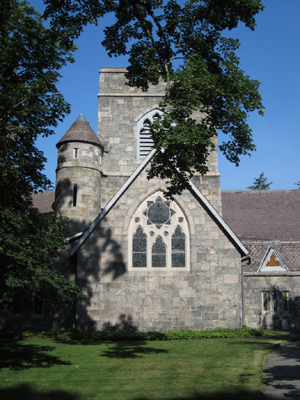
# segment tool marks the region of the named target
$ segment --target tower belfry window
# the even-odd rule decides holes
[[[79,153],[79,149],[78,148],[74,148],[73,151],[73,157],[74,159],[78,159]]]
[[[151,111],[145,115],[138,121],[137,128],[137,160],[141,160],[146,157],[151,150],[153,146],[153,142],[150,131],[150,126],[152,122],[159,118],[162,114],[161,110],[156,109]]]

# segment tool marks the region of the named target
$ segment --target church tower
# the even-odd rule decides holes
[[[98,136],[110,149],[109,154],[105,155],[103,163],[104,178],[102,182],[102,203],[104,207],[136,169],[151,149],[152,140],[148,133],[149,123],[162,113],[159,105],[165,95],[165,82],[161,81],[158,85],[151,85],[146,92],[134,87],[128,86],[125,75],[128,69],[119,67],[113,68],[100,68],[100,85],[98,97]],[[191,180],[221,215],[221,200],[220,177],[218,170],[217,137],[215,138],[216,149],[210,152],[208,159],[208,165],[209,171],[204,175],[196,174]],[[201,114],[194,117],[201,118]]]
[[[79,230],[85,229],[96,217],[99,213],[101,209],[101,181],[102,173],[101,166],[103,151],[104,147],[93,131],[86,119],[80,114],[76,120],[65,134],[59,141],[56,146],[58,149],[58,157],[56,173],[55,208],[62,212],[63,215],[69,218],[67,233],[71,235]]]

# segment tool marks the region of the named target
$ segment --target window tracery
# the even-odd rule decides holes
[[[180,207],[173,201],[168,201],[164,199],[162,193],[158,192],[150,197],[139,206],[132,218],[129,229],[129,269],[139,270],[144,268],[153,269],[189,269],[189,233],[187,221]]]

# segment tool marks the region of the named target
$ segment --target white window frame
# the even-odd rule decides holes
[[[144,124],[148,119],[151,124],[153,122],[154,116],[158,114],[160,116],[164,113],[158,109],[154,109],[144,115],[137,123],[137,160],[141,160],[145,158],[147,156],[145,155],[141,155],[142,147],[142,142],[140,137],[140,133],[143,128],[144,128]],[[149,148],[149,153],[151,150],[151,148]],[[150,140],[153,143],[152,139]]]
[[[262,294],[262,313],[263,315],[267,315],[270,311],[270,293],[266,291],[263,291]],[[264,295],[268,296],[267,297],[267,309],[266,311],[264,306],[265,304],[264,299]]]
[[[170,225],[163,224],[159,230],[155,225],[147,225],[147,217],[143,213],[147,207],[147,201],[153,201],[154,203],[159,196],[164,201],[163,193],[159,191],[149,197],[138,207],[131,220],[129,228],[128,253],[128,269],[131,271],[141,271],[150,270],[155,271],[160,270],[183,271],[190,270],[190,240],[188,224],[186,218],[181,209],[175,201],[170,201],[170,207],[175,213],[171,218]],[[147,237],[147,267],[136,268],[132,266],[133,251],[132,250],[133,236],[140,225]],[[185,267],[171,267],[172,259],[172,237],[178,225],[181,229],[185,236]],[[158,236],[161,236],[166,247],[166,267],[152,267],[152,248]],[[167,236],[163,235],[166,231]],[[181,222],[177,221],[182,218]]]
[[[287,291],[282,291],[282,314],[286,316],[289,315],[289,292]],[[284,310],[285,295],[286,295],[287,303],[287,310]]]

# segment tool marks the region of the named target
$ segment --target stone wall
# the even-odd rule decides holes
[[[255,328],[282,329],[300,329],[300,273],[272,274],[258,274],[245,274],[244,280],[245,282],[245,309],[246,325]],[[283,298],[283,293],[288,293],[288,312],[284,311]],[[267,292],[268,304],[268,310],[264,311],[262,295]],[[278,293],[278,311],[274,310],[274,293]]]
[[[131,219],[139,205],[152,194],[165,188],[157,178],[148,183],[145,172],[133,184],[90,236],[78,252],[78,271],[77,282],[83,289],[83,294],[77,309],[78,322],[76,326],[83,328],[92,326],[98,329],[124,327],[142,330],[210,329],[218,327],[241,327],[241,290],[240,255],[232,244],[216,224],[187,190],[174,200],[183,211],[188,222],[190,234],[190,270],[155,270],[151,269],[128,271],[128,229]]]
[[[58,150],[58,161],[56,175],[55,208],[59,210],[70,219],[66,233],[70,235],[84,229],[94,220],[101,210],[101,158],[102,150],[100,146],[93,144],[82,142],[69,142],[61,145]],[[77,186],[77,203],[75,207],[73,205],[73,192],[75,183]],[[73,157],[74,148],[78,149],[78,158]]]

